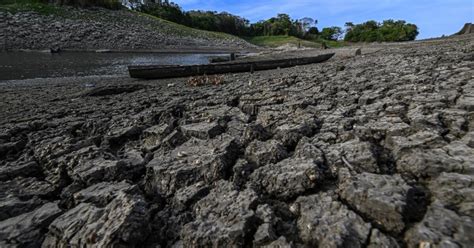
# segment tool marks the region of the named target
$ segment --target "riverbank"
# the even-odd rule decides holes
[[[36,11],[25,11],[11,12],[0,8],[0,19],[2,23],[0,30],[3,35],[0,40],[0,50],[17,50],[22,49],[39,50],[50,49],[77,50],[97,50],[101,49],[134,51],[151,50],[214,50],[239,51],[247,49],[255,49],[256,47],[237,37],[228,34],[204,31],[190,28],[144,14],[127,10],[110,10],[99,8],[82,9],[70,7],[55,7],[54,11],[43,13]]]
[[[474,36],[461,36],[435,41],[363,47],[360,55],[336,56],[325,63],[275,70],[223,75],[201,87],[190,86],[187,78],[142,81],[124,77],[83,77],[7,81],[0,83],[0,201],[0,247],[15,244],[51,247],[66,245],[160,247],[277,247],[418,247],[452,245],[468,246],[474,242],[474,200],[473,196],[474,146]]]

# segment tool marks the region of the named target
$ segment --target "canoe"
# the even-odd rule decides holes
[[[129,73],[132,78],[151,79],[159,79],[168,78],[185,77],[203,75],[221,74],[228,73],[249,72],[291,67],[301,65],[325,62],[335,55],[333,53],[310,57],[292,58],[287,59],[267,60],[254,61],[221,63],[215,64],[193,65],[157,65],[135,66],[128,66]]]

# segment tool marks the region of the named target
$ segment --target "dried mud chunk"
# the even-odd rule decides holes
[[[290,158],[282,161],[276,164],[272,164],[261,167],[255,170],[250,177],[250,184],[257,189],[275,197],[283,199],[288,199],[299,195],[315,187],[323,182],[325,178],[324,170],[318,165],[317,161],[312,159]]]
[[[376,223],[386,230],[395,233],[401,233],[405,227],[404,219],[406,215],[408,205],[407,200],[408,192],[413,189],[398,175],[392,176],[367,173],[363,173],[352,176],[345,170],[341,170],[339,174],[339,195],[350,205],[358,211],[369,217],[372,221]]]
[[[381,232],[377,229],[372,229],[370,238],[370,242],[367,247],[370,248],[381,248],[379,247],[386,248],[398,248],[400,247],[397,241],[392,237],[386,235]]]
[[[45,247],[94,246],[101,247],[115,247],[119,246],[136,247],[146,238],[149,232],[147,204],[141,195],[130,195],[120,192],[117,197],[104,207],[97,207],[88,203],[82,203],[59,217],[50,225],[48,234],[42,246]]]
[[[473,218],[456,214],[454,211],[447,209],[436,203],[434,203],[428,207],[428,209],[422,221],[417,224],[405,233],[405,241],[409,248],[417,248],[424,244],[426,248],[426,245],[438,247],[470,247],[474,242],[474,222]]]
[[[264,142],[257,140],[255,140],[249,144],[246,149],[245,154],[247,160],[257,165],[257,166],[261,166],[280,161],[288,156],[286,149],[282,145],[281,143],[275,140],[269,140]]]
[[[455,209],[459,214],[465,215],[474,218],[474,188],[472,187],[474,184],[474,175],[464,175],[456,173],[441,173],[440,176],[432,180],[428,186],[431,192],[433,201],[437,201],[441,204],[447,208],[451,209]]]
[[[47,231],[48,226],[57,216],[61,214],[62,210],[58,207],[57,203],[48,203],[30,212],[7,219],[0,222],[0,247],[40,247],[44,239],[44,235]]]
[[[299,197],[294,204],[298,209],[299,215],[297,225],[301,240],[307,245],[313,247],[363,247],[370,233],[371,225],[364,222],[362,218],[350,210],[344,205],[336,200],[334,196],[327,193],[321,193],[321,194]]]
[[[135,193],[139,192],[138,188],[127,183],[124,181],[122,182],[103,182],[93,185],[74,194],[73,197],[75,204],[84,203],[91,203],[97,206],[105,206],[111,201],[117,197],[120,192]]]
[[[182,126],[181,125],[181,130],[185,136],[198,138],[201,139],[211,139],[223,133],[224,129],[216,122],[212,122],[210,123],[206,122],[202,122],[200,123],[195,123]]]
[[[243,247],[248,237],[256,227],[256,219],[254,209],[257,204],[257,194],[253,191],[249,189],[241,191],[237,191],[231,183],[224,181],[219,181],[209,195],[198,202],[194,206],[196,218],[193,222],[186,224],[183,228],[181,235],[184,247]]]
[[[171,152],[159,155],[147,164],[146,185],[146,189],[149,194],[161,194],[169,196],[175,193],[178,189],[189,186],[195,183],[202,181],[209,183],[223,179],[227,179],[230,175],[231,169],[237,157],[238,151],[238,147],[233,137],[226,135],[221,135],[209,141],[193,138]]]

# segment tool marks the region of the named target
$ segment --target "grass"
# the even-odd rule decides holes
[[[62,9],[59,7],[54,5],[42,3],[41,1],[37,0],[0,0],[0,11],[5,11],[13,13],[29,11],[33,11],[45,15],[58,15],[62,14]]]
[[[341,47],[345,45],[344,42],[336,41],[329,41],[320,39],[314,40],[305,40],[292,36],[257,36],[255,37],[247,37],[245,38],[248,42],[258,46],[268,47],[272,47],[272,48],[281,46],[287,44],[292,44],[298,46],[299,44],[304,47],[319,48],[321,47],[324,41],[328,47]]]

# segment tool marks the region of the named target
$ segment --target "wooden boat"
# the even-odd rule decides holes
[[[221,74],[227,73],[250,72],[262,70],[266,70],[291,67],[299,65],[304,65],[308,64],[325,62],[335,55],[333,53],[310,57],[292,58],[288,59],[268,60],[237,62],[220,63],[216,64],[192,65],[160,65],[138,66],[128,66],[129,73],[132,78],[153,79],[171,78],[180,77],[185,77],[202,75]]]

